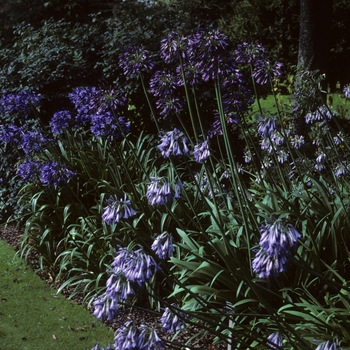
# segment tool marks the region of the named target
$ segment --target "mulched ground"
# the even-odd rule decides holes
[[[184,345],[193,335],[197,333],[198,329],[194,326],[190,326],[181,331],[179,335],[176,339],[177,347],[175,344],[166,348],[170,350],[177,349],[216,350],[224,350],[228,348],[226,344],[213,345],[210,336],[203,339],[198,339],[191,341],[190,345]],[[105,321],[106,325],[115,331],[117,329],[128,321],[132,320],[137,324],[147,323],[148,325],[159,326],[159,316],[150,311],[133,308],[132,312],[120,311],[117,318],[112,321]],[[0,237],[10,245],[18,252],[22,231],[14,226],[9,226],[5,229],[0,226]],[[32,251],[27,258],[27,264],[48,284],[56,289],[60,286],[53,281],[50,275],[47,271],[40,270],[39,263],[39,255]],[[171,335],[165,332],[156,330],[163,340],[171,340]],[[72,299],[81,305],[82,297],[78,295]],[[68,290],[64,290],[62,294],[65,294],[68,298],[70,291]]]

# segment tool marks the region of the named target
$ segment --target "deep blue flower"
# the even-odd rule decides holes
[[[188,48],[188,39],[180,35],[176,32],[170,32],[166,38],[161,41],[160,56],[164,61],[164,62],[169,63],[175,60],[177,63],[179,59],[180,54],[182,58],[186,58],[186,52]]]
[[[4,90],[0,100],[0,113],[5,115],[10,114],[20,114],[22,118],[27,118],[30,112],[33,108],[37,108],[40,104],[42,100],[42,95],[28,90],[24,90],[18,93],[8,93]]]
[[[245,64],[252,64],[259,60],[263,60],[265,56],[265,49],[260,43],[256,43],[250,44],[252,43],[243,42],[245,43],[239,44],[237,45],[237,49],[235,50],[236,58],[237,62]]]
[[[186,327],[186,324],[183,318],[186,318],[184,312],[180,311],[177,311],[180,313],[181,317],[174,313],[170,308],[166,307],[161,317],[161,327],[166,331],[170,333],[175,333]],[[172,304],[172,306],[178,310],[179,309],[178,305]]]
[[[28,131],[26,132],[22,132],[21,135],[21,141],[20,145],[26,156],[31,155],[29,154],[35,153],[41,150],[44,145],[50,141],[39,131]]]
[[[267,344],[270,349],[277,350],[284,348],[283,343],[284,337],[278,332],[274,332],[267,338],[268,340]]]
[[[66,184],[70,179],[76,175],[76,173],[68,168],[68,167],[53,160],[49,160],[41,166],[40,173],[40,180],[43,185],[47,187],[51,186],[57,189],[61,185]]]
[[[115,116],[112,112],[107,111],[100,114],[95,114],[91,116],[91,124],[92,124],[90,129],[93,134],[97,137],[101,137],[106,138],[115,137],[120,138],[124,133],[128,133],[130,130],[130,122],[127,122],[124,116],[118,116],[120,117]]]
[[[152,70],[155,64],[151,58],[150,52],[145,49],[143,45],[139,46],[141,47],[130,46],[127,51],[119,55],[119,65],[123,70],[125,76],[133,75],[137,75],[142,72]]]
[[[159,114],[165,119],[171,115],[178,115],[183,109],[185,104],[184,100],[178,97],[170,96],[171,95],[168,96],[163,98],[159,98],[156,102],[157,109],[159,110]]]
[[[0,137],[1,141],[5,143],[11,143],[9,142],[17,143],[19,142],[20,136],[21,128],[14,125],[10,125],[6,126],[2,126]]]
[[[260,278],[266,278],[270,276],[275,276],[279,273],[285,271],[288,264],[292,256],[292,253],[297,247],[298,240],[301,236],[292,224],[285,224],[281,221],[277,221],[272,224],[261,225],[260,232],[261,230],[261,236],[259,244],[260,248],[255,257],[252,263],[253,272],[257,273]]]
[[[50,122],[50,124],[51,130],[53,134],[60,134],[69,127],[72,117],[69,111],[65,110],[55,112]]]
[[[164,133],[161,138],[161,143],[158,147],[163,157],[167,158],[171,156],[185,155],[189,152],[187,144],[188,139],[184,133],[176,128],[173,129],[175,130]]]
[[[195,161],[199,163],[203,163],[211,154],[209,149],[208,140],[196,145],[194,147],[193,154]]]
[[[19,165],[17,169],[17,175],[22,178],[25,182],[30,183],[32,183],[38,180],[40,176],[40,169],[42,165],[42,163],[36,160],[30,159],[28,159]]]
[[[345,85],[343,90],[345,98],[350,99],[350,84],[346,85]]]
[[[156,71],[150,81],[150,86],[152,94],[157,97],[167,97],[175,92],[180,85],[178,77],[173,75],[169,70],[164,70],[160,71]]]
[[[151,248],[160,259],[166,259],[171,257],[172,253],[175,249],[173,245],[173,236],[166,231],[156,237],[153,242]]]
[[[127,199],[127,195],[128,194],[124,193],[124,198],[119,198],[115,195],[110,196],[107,200],[107,205],[104,209],[104,213],[102,215],[102,219],[109,225],[113,224],[117,224],[121,219],[127,219],[133,216],[137,213],[131,206],[131,200]]]

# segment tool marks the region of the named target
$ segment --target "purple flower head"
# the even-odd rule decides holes
[[[112,112],[107,111],[101,114],[96,114],[91,116],[91,126],[90,130],[96,137],[100,137],[108,139],[108,138],[113,137],[120,138],[124,133],[128,133],[130,130],[130,122],[126,121],[124,116],[118,116],[120,117],[115,116]]]
[[[267,60],[257,60],[254,65],[252,76],[258,84],[262,85],[266,85],[269,80],[275,77],[279,77],[282,73],[281,69],[282,67],[282,63],[277,62],[273,65]]]
[[[166,231],[156,237],[153,242],[151,248],[160,259],[166,259],[171,257],[172,253],[175,249],[173,246],[173,236]]]
[[[28,159],[19,165],[17,169],[17,175],[21,178],[26,182],[28,183],[32,183],[38,180],[40,176],[40,169],[42,165],[39,161],[31,159]]]
[[[211,154],[209,149],[208,140],[207,140],[202,143],[194,146],[193,154],[195,161],[199,163],[203,163]]]
[[[176,128],[173,129],[175,130],[164,133],[161,139],[161,143],[158,147],[162,154],[165,159],[171,156],[185,155],[189,152],[187,144],[188,140],[184,133]]]
[[[156,105],[160,115],[162,115],[164,119],[171,115],[177,115],[182,111],[184,107],[184,100],[177,97],[169,96],[168,97],[160,98],[156,101]]]
[[[182,36],[175,32],[172,32],[168,34],[167,38],[166,38],[161,41],[160,56],[164,61],[164,62],[169,63],[173,61],[178,61],[179,57],[185,58],[188,45],[188,42],[186,38]]]
[[[128,280],[123,272],[119,269],[114,269],[110,272],[111,274],[106,283],[106,297],[118,304],[120,301],[124,301],[128,299],[128,297],[134,295],[135,293],[132,287],[130,280]]]
[[[49,139],[45,138],[43,134],[41,132],[37,131],[29,131],[21,133],[21,147],[25,154],[27,156],[33,153],[35,153],[41,150],[44,144],[45,145],[48,141],[49,143]]]
[[[196,44],[198,47],[194,59],[195,60],[194,64],[202,76],[202,80],[206,82],[210,80],[214,80],[218,77],[226,77],[232,73],[234,73],[236,65],[234,60],[228,49],[228,37],[217,30],[213,30],[206,32],[201,31],[196,34],[198,38]]]
[[[14,93],[8,93],[5,91],[3,91],[3,94],[0,99],[0,114],[20,114],[23,118],[27,118],[31,110],[39,106],[41,102],[42,98],[41,94],[36,93],[28,90],[24,90],[16,94]]]
[[[61,134],[64,130],[68,128],[72,119],[70,112],[66,110],[55,112],[50,122],[50,124],[51,130],[53,134]]]
[[[345,98],[350,99],[350,84],[346,85],[345,84],[343,91]]]
[[[305,145],[305,140],[303,135],[294,135],[290,140],[291,146],[295,149],[300,149],[301,147]]]
[[[152,70],[155,64],[154,63],[150,56],[150,52],[145,49],[143,45],[139,47],[130,46],[127,51],[119,55],[119,65],[123,70],[125,76],[136,75],[140,74],[141,72],[148,71]]]
[[[170,309],[167,306],[161,317],[161,320],[162,328],[166,331],[170,333],[175,333],[186,327],[186,323],[184,322],[183,318],[187,318],[186,317],[184,313],[185,312],[179,311],[181,318]],[[172,304],[173,308],[179,309],[178,305]]]
[[[301,237],[300,233],[290,224],[284,225],[282,221],[277,221],[272,224],[262,225],[260,229],[261,233],[261,236],[259,244],[260,248],[255,257],[252,263],[253,271],[258,274],[260,278],[266,278],[270,276],[275,276],[279,273],[285,271],[290,259],[292,256],[292,251],[297,248],[298,239]]]
[[[52,160],[45,162],[41,167],[40,172],[40,180],[42,184],[46,187],[52,186],[56,189],[61,185],[66,184],[70,179],[77,174],[64,165]]]
[[[245,64],[252,64],[258,60],[263,60],[265,56],[265,49],[261,44],[257,43],[249,44],[251,43],[244,42],[244,43],[237,45],[237,49],[235,50],[236,58],[237,62]]]
[[[258,123],[258,132],[261,136],[266,137],[270,137],[271,133],[276,130],[276,118],[267,118],[261,115],[259,115],[257,125]]]
[[[283,344],[284,336],[282,335],[278,332],[274,332],[267,338],[268,340],[267,344],[269,348],[269,349],[278,350],[282,349],[284,348]]]
[[[119,309],[119,307],[118,302],[114,300],[107,297],[105,293],[95,299],[93,303],[94,309],[93,315],[102,321],[106,320],[106,319],[110,321],[113,320],[117,313]]]
[[[126,350],[155,350],[164,349],[165,347],[162,341],[159,337],[155,329],[152,329],[143,324],[140,326],[135,326],[132,321],[129,321],[124,325],[118,328],[115,333],[114,344],[115,349]]]
[[[171,187],[170,183],[166,182],[164,178],[150,177],[151,181],[149,184],[146,194],[148,201],[151,206],[158,205],[164,205],[170,201],[174,198],[179,198],[181,192],[183,188],[183,184],[179,181],[176,181],[173,185],[173,190]]]
[[[118,274],[122,272],[127,280],[133,282],[137,283],[141,286],[151,278],[159,268],[153,257],[145,253],[142,248],[132,251],[126,248],[120,247],[116,253],[116,256],[111,266],[115,274]]]
[[[127,99],[124,92],[120,89],[111,89],[107,90],[101,89],[97,93],[93,95],[93,98],[90,103],[92,107],[96,112],[98,114],[111,111],[117,111],[121,107],[125,106],[127,102]]]
[[[152,94],[157,97],[167,97],[175,92],[180,85],[178,77],[173,75],[169,70],[164,70],[160,71],[156,71],[150,81],[150,86]]]
[[[14,125],[9,125],[6,127],[2,126],[2,129],[0,135],[2,142],[7,143],[13,142],[18,144],[20,136],[21,128]]]
[[[117,195],[110,196],[107,200],[107,205],[104,209],[104,213],[102,215],[102,219],[109,225],[113,224],[117,224],[121,219],[127,219],[133,216],[137,213],[131,206],[131,200],[127,199],[127,195],[128,194],[124,193],[124,199],[118,199]]]

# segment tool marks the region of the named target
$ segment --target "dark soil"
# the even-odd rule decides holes
[[[159,315],[150,310],[134,307],[126,311],[122,311],[118,312],[118,317],[111,321],[106,321],[105,324],[115,331],[117,329],[122,325],[131,320],[138,324],[146,324],[157,327],[157,332],[164,341],[170,341],[172,336],[173,335],[162,331],[159,327]],[[189,326],[180,332],[173,344],[167,346],[166,349],[171,350],[176,349],[180,349],[184,350],[188,349],[205,350],[222,350],[227,349],[227,345],[221,344],[213,345],[211,336],[192,340],[189,345],[184,345],[191,337],[199,331],[199,329],[193,326]],[[59,289],[59,284],[53,280],[48,271],[40,269],[39,260],[39,255],[32,250],[26,259],[27,264],[48,284],[55,289]],[[0,226],[0,238],[1,238],[14,248],[15,251],[18,251],[20,247],[21,237],[23,231],[14,226],[8,226],[6,229]],[[76,302],[81,304],[83,299],[83,295],[78,295],[72,298]],[[63,290],[62,294],[69,296],[71,292],[70,290]],[[94,310],[88,310],[91,312]],[[111,338],[111,344],[113,341]]]

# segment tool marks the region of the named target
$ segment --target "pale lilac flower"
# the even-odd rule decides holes
[[[161,144],[157,146],[164,158],[168,158],[170,156],[186,155],[189,151],[187,146],[188,140],[187,136],[181,131],[176,128],[173,129],[175,130],[167,132],[163,134],[161,140]]]
[[[195,161],[199,163],[203,163],[211,154],[209,149],[208,140],[196,145],[194,147],[193,154]]]
[[[162,205],[167,203],[174,198],[179,198],[183,187],[183,185],[180,181],[176,181],[173,185],[173,190],[171,187],[170,183],[163,178],[151,177],[151,181],[149,184],[146,194],[149,204],[153,206],[156,205]]]
[[[330,110],[329,107],[328,107],[324,105],[317,108],[315,111],[307,113],[305,117],[306,124],[307,123],[324,122],[324,121],[329,120],[331,120],[336,113],[335,112],[335,111]]]
[[[338,178],[349,175],[350,173],[350,164],[348,162],[344,162],[344,161],[336,165],[336,167],[334,169],[335,176]]]
[[[291,146],[295,149],[300,149],[303,145],[304,147],[305,142],[304,137],[303,135],[294,135],[290,140]]]
[[[181,318],[170,309],[170,308],[166,307],[161,317],[161,320],[162,328],[166,331],[170,333],[175,333],[186,327],[186,323],[184,322],[183,318],[185,318],[185,314],[181,311],[177,311],[181,313]],[[179,309],[178,305],[172,304],[173,307]]]
[[[338,348],[337,345],[337,343],[329,340],[327,341],[322,343],[318,345],[316,349],[314,350],[340,350],[343,348]]]
[[[284,348],[283,343],[284,337],[278,332],[274,332],[267,338],[268,340],[267,344],[270,349],[277,350]]]
[[[173,236],[166,231],[156,237],[153,242],[151,248],[160,259],[166,259],[171,257],[172,253],[175,249],[173,245]]]
[[[124,199],[122,198],[118,199],[117,195],[110,196],[107,200],[107,205],[104,209],[104,213],[102,215],[102,219],[108,224],[116,224],[122,219],[127,219],[133,216],[137,213],[131,206],[131,200],[127,199],[127,195],[128,194],[124,193]]]
[[[287,265],[292,257],[292,253],[297,247],[298,240],[301,236],[299,232],[290,224],[284,225],[281,221],[277,221],[272,224],[262,225],[260,229],[261,233],[261,236],[259,244],[260,248],[255,257],[252,263],[253,272],[257,273],[260,278],[266,278],[270,276],[276,276],[278,273],[286,271]]]
[[[343,90],[345,98],[350,99],[350,84],[346,85],[345,85]]]
[[[258,133],[265,138],[270,136],[272,132],[276,130],[276,118],[269,118],[259,115],[257,125],[258,123]]]
[[[93,315],[102,321],[106,319],[110,321],[113,320],[119,309],[118,301],[116,301],[107,297],[106,294],[104,294],[94,299],[93,303],[94,309]]]

